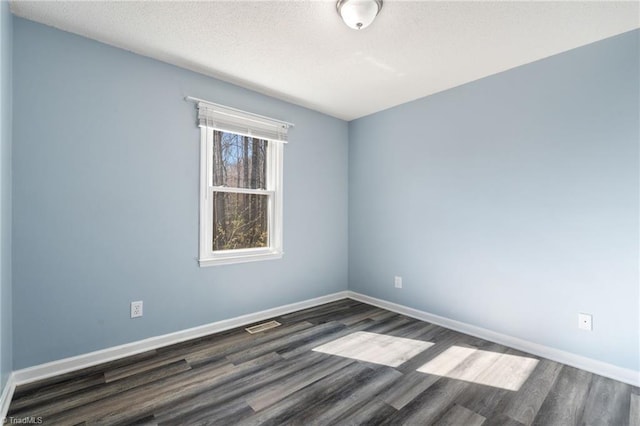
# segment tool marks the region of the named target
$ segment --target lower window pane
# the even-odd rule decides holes
[[[213,197],[213,251],[222,250],[268,247],[268,222],[267,218],[268,206],[268,195],[247,194],[220,192],[214,192]]]

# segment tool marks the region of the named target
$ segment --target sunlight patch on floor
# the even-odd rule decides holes
[[[509,390],[517,391],[527,379],[538,363],[537,359],[527,357],[480,350],[470,347],[452,346],[416,370],[420,372],[446,377]]]
[[[360,331],[348,335],[333,341],[317,347],[313,349],[313,351],[325,353],[393,367],[397,367],[414,356],[432,346],[433,343],[416,340]]]

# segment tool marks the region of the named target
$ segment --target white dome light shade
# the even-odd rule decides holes
[[[382,7],[382,0],[339,0],[337,3],[337,8],[338,12],[347,26],[356,30],[365,28],[371,24],[379,12]]]

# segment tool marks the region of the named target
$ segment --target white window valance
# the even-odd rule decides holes
[[[200,127],[205,127],[213,129],[257,138],[286,143],[288,130],[293,125],[290,123],[216,104],[202,101],[198,101],[198,122]]]

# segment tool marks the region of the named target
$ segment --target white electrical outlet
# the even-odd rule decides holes
[[[400,276],[395,276],[394,279],[394,284],[395,288],[397,288],[401,289],[402,287],[402,277]]]
[[[130,310],[131,318],[143,317],[143,301],[133,301],[135,302],[131,302]]]
[[[578,318],[578,325],[579,329],[585,330],[588,331],[593,331],[592,316],[591,314],[579,313]]]

